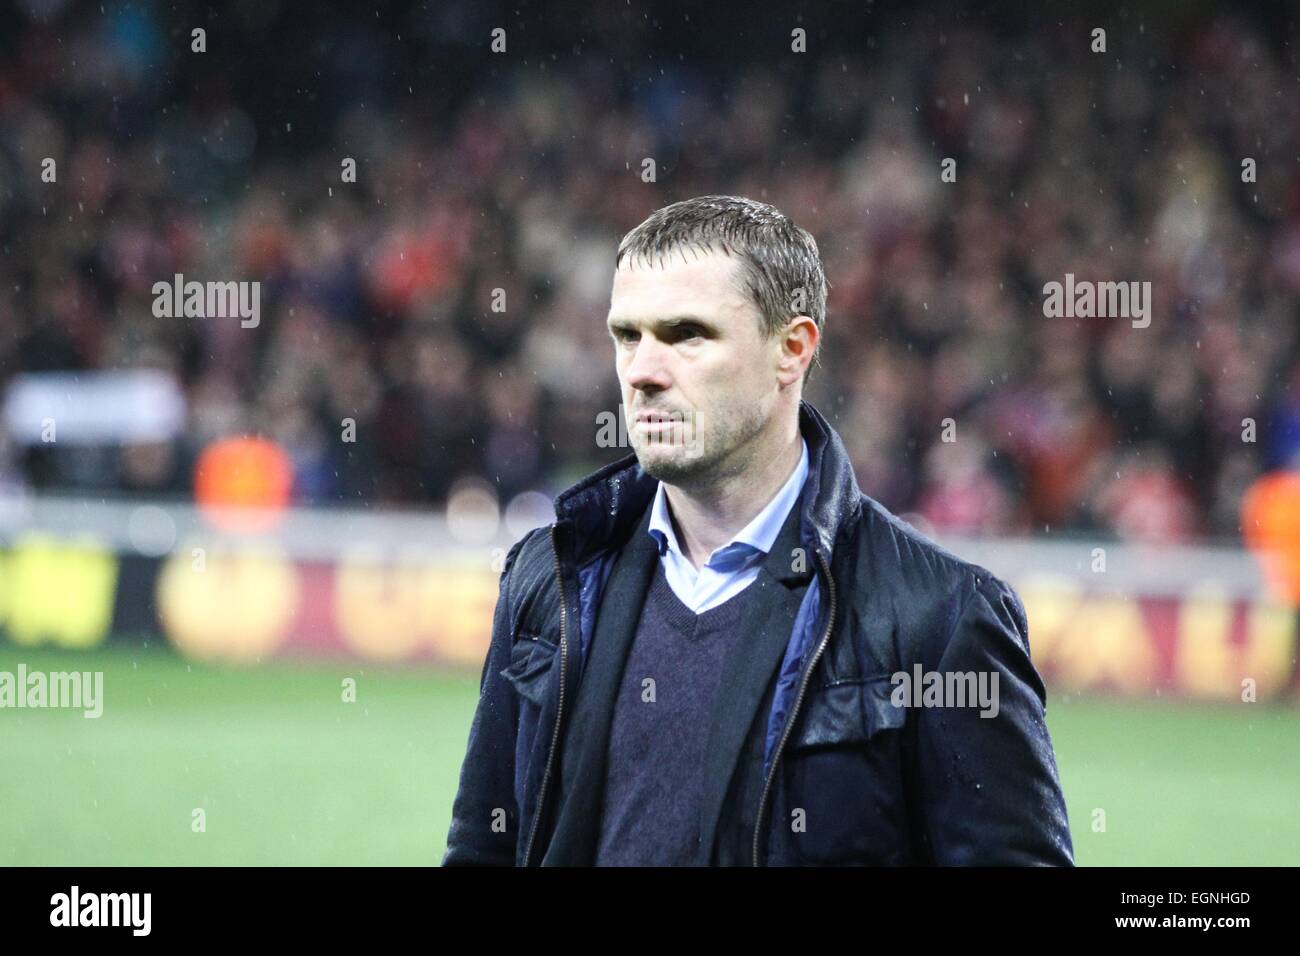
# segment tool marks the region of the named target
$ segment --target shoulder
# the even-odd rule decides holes
[[[843,533],[846,560],[841,563],[855,596],[851,599],[871,606],[868,613],[879,614],[884,611],[911,630],[932,638],[936,633],[946,633],[972,601],[981,599],[1004,610],[1018,628],[1025,629],[1023,610],[1013,588],[986,568],[966,560],[916,530],[873,499],[863,493],[857,514]]]
[[[555,587],[555,560],[550,525],[543,525],[529,531],[510,548],[506,556],[501,578],[501,600],[506,601],[515,620],[527,618],[541,624],[549,610],[557,603]]]
[[[877,572],[891,578],[899,586],[924,589],[937,587],[949,591],[954,585],[983,588],[1002,582],[991,572],[982,566],[966,560],[923,534],[868,496],[863,494],[853,533],[853,546],[860,556],[869,559]]]

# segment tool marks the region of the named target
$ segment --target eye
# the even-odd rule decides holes
[[[635,341],[637,337],[637,333],[631,330],[620,328],[613,331],[612,335],[616,342],[621,343],[625,343]]]
[[[674,333],[674,338],[678,341],[687,341],[701,337],[702,331],[699,326],[689,325],[680,325],[675,328]]]

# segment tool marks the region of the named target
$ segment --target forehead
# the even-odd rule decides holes
[[[634,319],[670,315],[695,315],[704,316],[747,315],[758,311],[743,290],[739,262],[721,251],[705,251],[688,247],[673,250],[657,260],[624,260],[615,272],[611,297],[610,318]]]

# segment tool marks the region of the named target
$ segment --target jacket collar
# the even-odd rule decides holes
[[[592,557],[627,541],[651,504],[659,482],[644,471],[633,453],[596,471],[561,493],[555,500],[557,524],[566,528],[569,559],[582,566]],[[829,557],[840,527],[857,515],[862,497],[846,450],[840,438],[819,411],[805,400],[801,400],[799,414],[800,431],[809,446],[809,472],[801,505],[800,542]]]

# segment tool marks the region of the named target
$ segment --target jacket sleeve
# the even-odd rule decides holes
[[[509,665],[513,638],[510,590],[512,566],[528,535],[511,548],[505,559],[494,616],[491,639],[480,680],[480,696],[471,725],[466,753],[461,769],[442,866],[485,865],[513,866],[515,862],[518,827],[518,814],[514,794],[514,761],[519,701],[500,672]]]
[[[961,607],[937,668],[940,673],[961,672],[982,677],[996,706],[920,708],[917,743],[923,815],[934,862],[940,865],[1074,865],[1071,837],[1053,749],[1045,719],[1046,690],[1030,658],[1026,615],[1017,594],[1006,584],[984,571]]]

